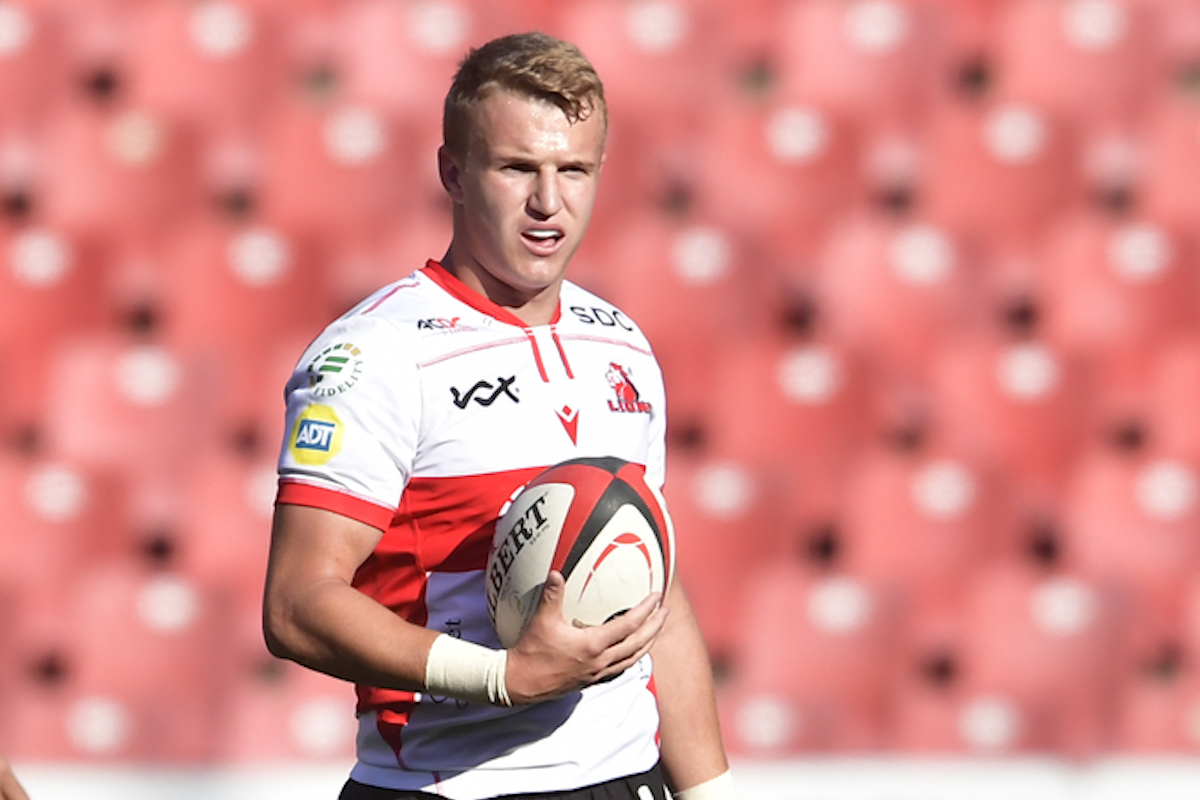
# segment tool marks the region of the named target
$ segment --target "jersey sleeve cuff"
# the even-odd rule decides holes
[[[384,531],[390,527],[395,515],[395,510],[340,491],[291,480],[285,478],[280,480],[276,498],[276,504],[289,504],[319,508],[342,515]]]

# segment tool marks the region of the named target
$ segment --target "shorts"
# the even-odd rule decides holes
[[[660,766],[656,764],[651,770],[643,773],[573,790],[552,792],[502,795],[493,800],[666,800],[666,792]],[[391,790],[370,786],[349,779],[342,790],[338,800],[418,800],[439,796],[417,791]]]

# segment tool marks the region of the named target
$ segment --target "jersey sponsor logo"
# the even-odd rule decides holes
[[[311,404],[299,415],[293,428],[289,443],[289,450],[293,459],[300,464],[312,466],[324,465],[340,452],[342,444],[343,426],[334,409],[328,406],[317,404]]]
[[[452,318],[431,318],[419,320],[416,325],[419,330],[469,330],[468,326],[460,326],[461,317],[454,317]]]
[[[630,370],[612,361],[606,374],[606,378],[616,395],[615,399],[609,398],[608,405],[611,411],[623,413],[650,413],[652,409],[651,404],[640,399],[640,394],[630,377]]]
[[[627,317],[620,311],[611,307],[607,309],[595,307],[572,306],[568,308],[580,322],[590,325],[599,325],[603,327],[618,328],[632,332],[634,328]]]
[[[572,409],[569,405],[564,405],[562,409],[556,410],[556,414],[564,429],[570,438],[573,444],[577,444],[578,419],[579,409]]]
[[[335,396],[353,387],[361,377],[363,366],[363,355],[361,349],[351,343],[344,342],[331,345],[319,353],[308,365],[307,372],[310,386],[315,396],[325,398]]]
[[[497,377],[498,384],[495,385],[488,381],[482,380],[477,382],[463,394],[457,387],[451,387],[454,403],[459,409],[465,409],[472,400],[480,406],[489,407],[502,396],[506,396],[515,403],[519,403],[514,384],[516,375],[507,378]]]

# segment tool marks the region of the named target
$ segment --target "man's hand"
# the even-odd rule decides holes
[[[8,762],[2,757],[0,757],[0,800],[29,800],[28,796],[14,774]]]
[[[508,650],[506,680],[509,695],[515,704],[530,703],[553,698],[620,674],[647,653],[662,629],[667,613],[660,594],[653,594],[626,613],[599,626],[580,628],[566,621],[562,610],[565,581],[560,572],[552,571],[547,579],[538,608],[516,644]]]

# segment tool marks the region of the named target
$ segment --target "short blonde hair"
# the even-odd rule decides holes
[[[450,152],[462,158],[467,153],[474,109],[480,101],[498,88],[552,103],[560,108],[571,123],[585,119],[598,109],[607,128],[607,110],[602,82],[591,64],[576,46],[540,32],[527,32],[500,37],[470,51],[460,64],[445,100],[443,115],[443,141]]]

